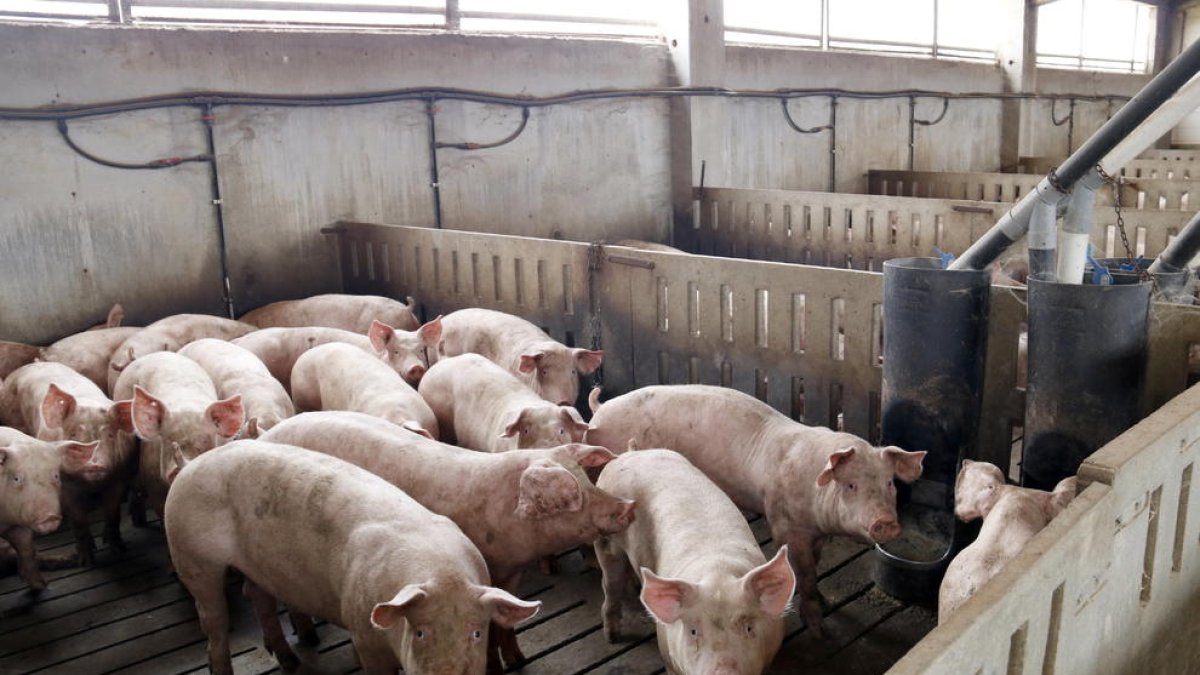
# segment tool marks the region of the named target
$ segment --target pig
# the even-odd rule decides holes
[[[574,407],[554,404],[541,398],[508,371],[478,354],[463,354],[443,359],[432,366],[418,387],[418,391],[434,412],[444,440],[472,449],[490,452],[501,452],[514,449],[554,447],[573,442],[581,442],[588,427]]]
[[[438,350],[438,359],[466,353],[477,353],[507,369],[545,400],[561,405],[573,405],[578,397],[578,375],[593,373],[601,364],[604,352],[568,347],[555,341],[541,329],[526,320],[501,312],[479,308],[469,308],[453,312],[442,319],[443,338]]]
[[[240,395],[248,426],[252,425],[257,430],[269,429],[285,419],[295,414],[294,406],[288,394],[259,358],[245,349],[225,341],[209,338],[203,338],[185,346],[177,353],[199,364],[212,380],[219,398],[224,399]]]
[[[61,474],[84,471],[92,464],[96,443],[85,444],[69,441],[55,444],[38,440],[12,428],[0,427],[0,482],[4,487],[0,492],[0,537],[8,541],[16,552],[20,577],[36,592],[45,589],[47,584],[40,572],[33,541],[33,534],[45,534],[56,530],[62,522],[61,501]]]
[[[85,565],[93,564],[95,548],[88,517],[89,507],[98,500],[105,514],[104,539],[118,553],[126,551],[120,532],[121,507],[136,469],[132,421],[132,402],[128,400],[114,402],[89,379],[60,363],[35,362],[17,370],[6,380],[0,394],[0,421],[44,441],[98,442],[94,455],[96,460],[85,474],[64,474],[62,481],[62,511],[73,531],[79,562]]]
[[[233,438],[244,425],[244,411],[239,394],[219,401],[213,381],[199,364],[174,352],[156,352],[138,358],[123,370],[113,392],[119,400],[132,400],[131,415],[135,434],[142,441],[138,469],[138,481],[146,496],[146,501],[161,517],[168,489],[174,478],[187,462]]]
[[[153,352],[174,352],[191,342],[205,337],[229,340],[242,336],[256,330],[255,326],[215,316],[196,314],[177,314],[152,323],[120,345],[114,353],[110,362],[109,383],[112,392],[120,372],[137,358]]]
[[[414,432],[435,439],[439,437],[439,427],[434,413],[421,397],[401,376],[374,357],[351,345],[340,343],[331,343],[310,349],[298,359],[292,373],[293,399],[298,410],[308,411],[337,410],[360,412],[376,416]]]
[[[440,341],[442,333],[441,320],[440,316],[411,332],[398,329],[377,320],[373,321],[368,331],[368,337],[375,352],[411,385],[416,388],[430,364],[429,353],[436,353],[436,348]]]
[[[704,385],[666,385],[645,387],[598,405],[598,392],[593,390],[590,400],[595,412],[586,441],[622,453],[632,439],[640,447],[672,448],[686,457],[728,494],[740,508],[766,515],[774,541],[787,545],[800,590],[800,614],[814,634],[821,635],[821,612],[817,584],[817,565],[821,549],[832,535],[849,536],[867,543],[889,542],[901,534],[901,526],[897,515],[895,478],[908,482],[920,477],[925,452],[907,452],[895,446],[875,447],[855,435],[799,424],[753,397],[731,389]]]
[[[112,395],[109,383],[109,366],[117,349],[134,335],[143,329],[134,327],[115,327],[110,328],[90,330],[66,337],[52,344],[42,352],[41,360],[60,363],[69,367],[92,381],[107,395]]]
[[[407,298],[407,304],[386,297],[366,295],[326,294],[302,299],[276,302],[251,311],[243,315],[240,320],[262,328],[277,327],[301,327],[308,326],[338,328],[362,334],[367,332],[375,319],[406,332],[416,330],[420,324],[413,311],[416,303],[411,296]]]
[[[538,558],[572,547],[591,543],[599,536],[621,532],[634,520],[636,503],[616,498],[593,485],[582,469],[601,467],[614,457],[606,449],[572,443],[554,448],[516,450],[499,454],[480,453],[421,438],[373,417],[353,412],[304,413],[284,422],[262,436],[263,440],[296,445],[341,458],[387,479],[429,509],[452,519],[481,550],[493,580],[499,587],[516,592],[523,569]],[[524,661],[513,634],[506,630],[497,636],[497,644],[510,666]]]
[[[253,440],[241,440],[211,452],[186,465],[168,495],[165,529],[178,576],[193,596],[208,646],[209,667],[217,675],[233,674],[228,636],[229,620],[225,591],[227,570],[232,567],[245,574],[245,586],[264,631],[264,642],[286,670],[299,664],[278,624],[276,598],[303,614],[319,616],[347,629],[363,670],[370,675],[392,674],[400,667],[407,674],[483,674],[489,622],[510,627],[535,615],[542,603],[525,601],[491,585],[482,555],[451,519],[434,514],[386,481],[341,460],[298,448]]]
[[[16,342],[0,341],[0,379],[7,378],[11,372],[39,358],[42,352],[41,348],[31,345]]]
[[[976,539],[952,560],[941,583],[938,604],[938,622],[942,623],[1022,550],[1028,542],[1075,498],[1077,490],[1076,477],[1061,480],[1052,492],[1007,485],[1002,471],[993,464],[964,459],[956,480],[955,495],[955,515],[966,523],[983,517],[983,525]]]
[[[670,673],[699,673],[717,675],[761,675],[781,647],[784,631],[783,616],[790,604],[797,583],[784,545],[768,563],[742,513],[719,488],[679,453],[664,449],[648,449],[625,454],[606,465],[596,487],[640,504],[641,516],[625,531],[600,538],[595,545],[605,597],[602,612],[605,637],[614,642],[634,637],[627,625],[630,613],[637,613],[636,582],[641,579],[641,603],[655,620],[660,653]]]
[[[319,327],[281,327],[261,329],[231,341],[257,356],[267,367],[270,373],[290,392],[291,388],[291,374],[297,359],[304,353],[313,347],[334,342],[350,344],[372,354],[376,354],[369,338],[365,335],[337,328]]]

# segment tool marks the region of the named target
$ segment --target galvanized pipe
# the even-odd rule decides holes
[[[1039,183],[1036,190],[1029,193],[961,256],[949,266],[952,270],[982,269],[989,265],[1014,243],[1027,233],[1034,204],[1046,190],[1065,192],[1088,171],[1092,169],[1200,70],[1200,39],[1190,45],[1069,157],[1053,172]],[[1144,138],[1144,144],[1137,148],[1138,153],[1153,142],[1154,138]]]
[[[1029,268],[1029,277],[1046,281],[1056,281],[1056,242],[1057,200],[1040,199],[1035,201],[1030,220],[1028,250]]]
[[[1152,274],[1164,273],[1175,273],[1187,271],[1189,263],[1200,251],[1200,212],[1197,212],[1188,222],[1154,262],[1150,266],[1148,271]]]

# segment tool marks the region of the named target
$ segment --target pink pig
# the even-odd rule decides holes
[[[556,341],[532,323],[510,314],[479,308],[469,308],[453,312],[442,319],[443,340],[439,349],[439,357],[455,356],[465,353],[479,354],[507,369],[545,400],[561,405],[574,405],[578,395],[578,375],[591,373],[600,366],[604,352],[568,347]]]
[[[822,547],[832,535],[849,536],[864,542],[885,542],[899,537],[901,529],[896,510],[895,480],[912,481],[919,477],[925,452],[908,452],[896,447],[875,447],[855,435],[799,424],[753,397],[732,389],[702,385],[647,386],[599,405],[595,390],[591,398],[595,412],[586,441],[622,453],[633,440],[638,447],[672,448],[686,457],[727,493],[740,508],[766,515],[774,540],[789,547],[788,556],[797,574],[801,596],[800,612],[809,627],[819,634],[821,615],[817,584],[817,565]]]
[[[541,398],[508,371],[478,354],[464,354],[437,361],[421,382],[418,391],[435,413],[445,441],[476,450],[494,452],[523,448],[553,447],[573,442],[581,442],[588,427],[573,406],[553,404]]]
[[[366,333],[374,320],[407,331],[415,330],[420,325],[413,312],[415,302],[411,297],[407,297],[407,304],[386,297],[365,295],[325,294],[302,299],[276,302],[256,309],[243,315],[240,320],[262,328],[275,327],[302,327],[306,326],[338,328],[362,334]]]

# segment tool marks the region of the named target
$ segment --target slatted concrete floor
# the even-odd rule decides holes
[[[204,641],[186,590],[165,569],[165,539],[157,524],[138,529],[125,524],[129,552],[120,560],[102,546],[94,569],[71,569],[44,573],[51,584],[38,598],[31,595],[16,576],[0,578],[0,674],[36,673],[79,673],[166,674],[206,672]],[[796,616],[789,617],[786,643],[770,672],[868,675],[883,672],[935,625],[933,612],[899,603],[875,590],[870,580],[871,555],[864,546],[837,539],[825,548],[821,586],[828,603],[825,640],[812,639]],[[651,632],[635,642],[613,645],[603,638],[599,607],[602,600],[598,571],[589,568],[577,552],[562,556],[559,574],[547,576],[533,571],[526,576],[521,595],[544,602],[542,612],[518,632],[522,648],[531,661],[518,672],[539,675],[595,674],[642,675],[664,672]],[[278,673],[277,664],[260,645],[260,634],[247,602],[240,596],[240,584],[231,577],[229,588],[234,636],[231,641],[236,673]],[[305,665],[299,673],[349,673],[359,671],[346,633],[337,627],[319,624],[320,646],[295,648]],[[48,554],[69,551],[73,545],[69,533],[61,532],[41,538],[40,549]],[[763,520],[751,523],[769,555],[775,553]]]

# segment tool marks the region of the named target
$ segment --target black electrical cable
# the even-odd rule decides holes
[[[788,105],[789,99],[781,97],[780,102],[781,102],[784,116],[787,123],[793,130],[803,134],[812,134],[827,130],[833,129],[831,124],[822,125],[807,129],[799,126],[792,117]]]
[[[629,98],[713,97],[780,99],[831,96],[856,99],[875,99],[925,97],[953,99],[1030,100],[1035,99],[1101,101],[1128,100],[1126,96],[1106,95],[963,92],[918,90],[860,91],[833,88],[815,89],[740,90],[710,87],[668,87],[659,88],[586,90],[545,97],[515,96],[460,89],[416,88],[357,94],[294,96],[210,92],[168,95],[81,105],[34,108],[0,108],[0,120],[25,121],[71,119],[125,112],[176,107],[226,106],[325,107],[349,106],[401,101],[453,100],[525,107],[543,107],[595,100]]]
[[[948,111],[950,100],[949,98],[943,98],[942,100],[943,106],[940,114],[935,119],[929,120],[913,119],[913,122],[918,125],[927,126],[932,126],[941,122],[945,117]]]
[[[67,119],[59,119],[56,126],[65,143],[74,151],[81,156],[90,161],[104,166],[121,169],[144,170],[164,169],[173,167],[184,163],[195,162],[211,163],[213,158],[212,154],[193,155],[195,156],[165,158],[142,163],[127,163],[103,159],[83,149],[75,143],[69,134]]]
[[[1055,126],[1061,126],[1073,117],[1074,112],[1073,109],[1069,111],[1067,115],[1060,120],[1056,118],[1055,113],[1057,102],[1058,100],[1052,101],[1050,114],[1052,123]]]
[[[462,142],[457,143],[443,142],[437,142],[434,147],[467,150],[479,150],[495,148],[508,144],[517,139],[525,131],[530,115],[530,111],[528,107],[523,106],[521,122],[516,130],[508,136],[498,141],[491,143],[484,143]]]

